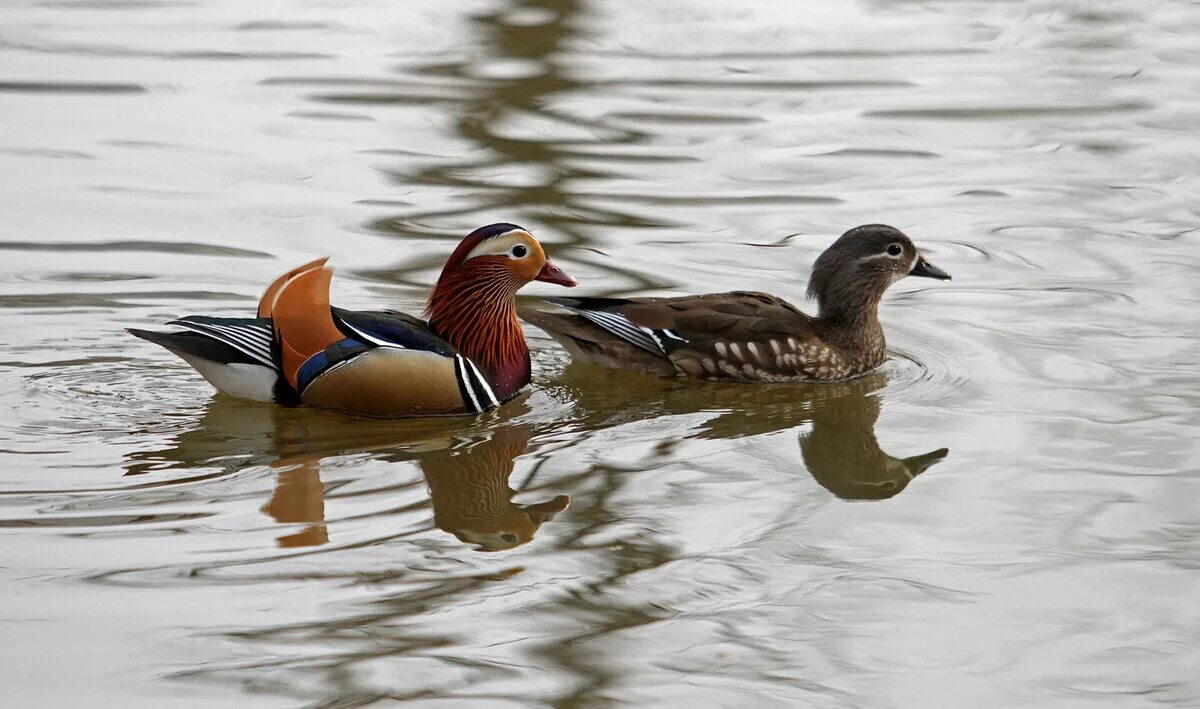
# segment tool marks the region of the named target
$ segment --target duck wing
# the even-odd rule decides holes
[[[334,307],[332,313],[336,325],[348,336],[370,344],[434,352],[446,356],[455,356],[458,352],[451,344],[430,330],[427,323],[419,318],[402,312],[392,310],[370,311],[352,311]]]
[[[682,375],[702,378],[747,381],[788,381],[819,378],[821,363],[835,356],[820,339],[814,319],[778,297],[763,293],[741,291],[671,298],[553,298],[545,300],[560,307],[556,310],[528,309],[521,311],[527,321],[545,330],[577,356],[609,366],[669,376]]]

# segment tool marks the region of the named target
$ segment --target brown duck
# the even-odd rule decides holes
[[[751,382],[832,381],[858,376],[879,366],[885,359],[885,339],[877,308],[886,289],[906,275],[949,280],[950,275],[928,262],[904,233],[887,225],[864,225],[849,230],[815,260],[807,294],[818,301],[819,314],[812,318],[778,297],[758,292],[736,292],[667,298],[546,298],[558,308],[523,308],[521,317],[549,333],[576,358],[606,366],[659,375]]]

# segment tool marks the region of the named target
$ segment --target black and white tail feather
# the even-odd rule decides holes
[[[272,324],[270,318],[224,318],[205,316],[190,316],[166,323],[204,335],[228,345],[253,359],[267,368],[277,370],[273,354],[274,336]]]
[[[254,401],[287,403],[288,396],[281,389],[290,389],[282,377],[273,352],[274,336],[270,318],[226,318],[203,316],[190,316],[167,323],[183,328],[183,332],[158,332],[129,328],[131,334],[163,346],[184,360],[220,391]]]

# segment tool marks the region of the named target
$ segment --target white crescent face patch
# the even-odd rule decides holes
[[[464,261],[481,256],[498,255],[505,255],[514,260],[519,260],[541,250],[534,237],[525,231],[520,229],[510,231],[484,241],[471,250],[467,255]],[[517,246],[523,246],[525,250],[518,249]]]

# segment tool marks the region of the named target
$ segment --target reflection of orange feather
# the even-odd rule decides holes
[[[257,317],[262,318],[270,317],[276,298],[288,280],[306,271],[324,266],[329,257],[323,257],[297,267],[280,276],[269,285],[260,299],[257,313]]]
[[[344,339],[344,335],[337,328],[330,313],[329,286],[332,275],[332,268],[313,268],[292,277],[280,287],[270,311],[277,339],[281,349],[283,372],[292,387],[298,387],[297,379],[298,371],[308,358],[322,351],[329,345]]]

